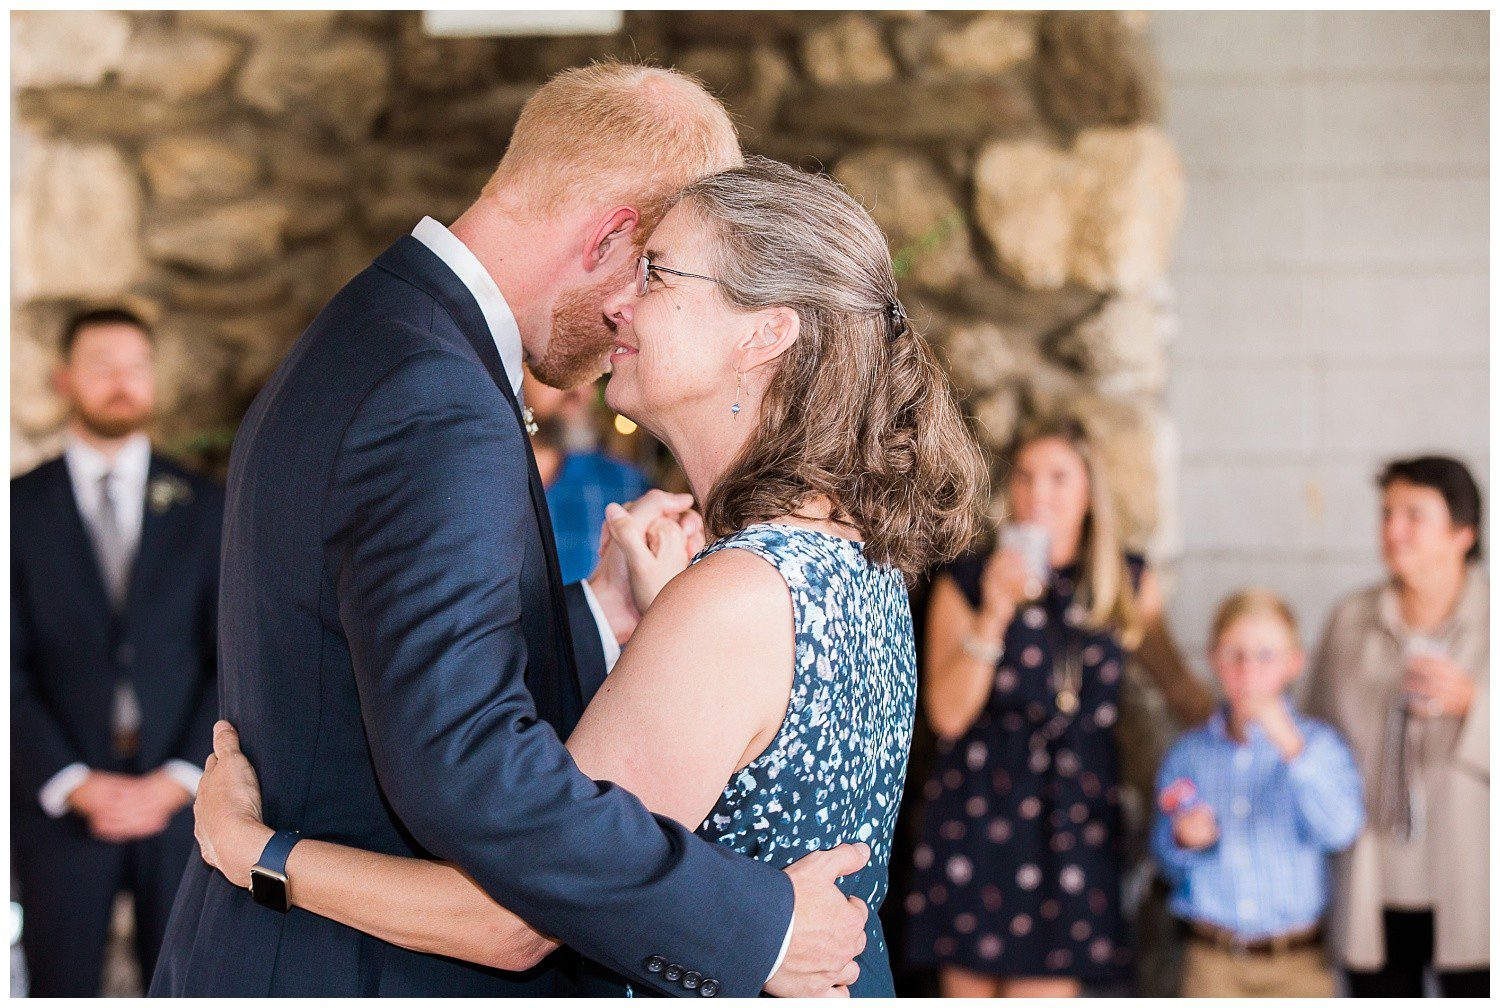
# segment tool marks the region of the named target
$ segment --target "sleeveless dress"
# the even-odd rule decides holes
[[[972,728],[957,742],[940,743],[931,778],[925,783],[922,837],[913,854],[915,869],[904,907],[908,915],[907,958],[914,966],[953,965],[994,977],[1071,977],[1100,984],[1125,980],[1130,959],[1121,907],[1121,843],[1118,752],[1114,731],[1126,654],[1116,634],[1084,626],[1081,608],[1074,600],[1080,570],[1076,564],[1056,569],[1039,603],[1023,607],[1008,626],[990,697]],[[980,580],[987,556],[969,556],[945,568],[973,607],[980,604]],[[1077,691],[1061,698],[1053,667],[1069,658],[1077,671]],[[1127,554],[1129,571],[1137,585],[1145,564],[1141,558]]]
[[[889,956],[877,912],[886,894],[894,827],[903,788],[915,710],[917,680],[913,625],[905,583],[899,571],[866,561],[861,543],[791,525],[755,524],[706,547],[696,560],[726,549],[743,549],[764,559],[780,572],[790,591],[794,611],[795,651],[792,687],[784,722],[767,749],[731,779],[697,834],[776,867],[785,867],[810,852],[856,841],[867,843],[873,852],[868,866],[840,881],[841,890],[868,903],[867,947],[858,960],[861,972],[850,992],[852,996],[895,996]]]

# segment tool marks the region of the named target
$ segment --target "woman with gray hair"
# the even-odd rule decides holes
[[[605,305],[615,338],[607,400],[669,445],[703,507],[703,524],[643,523],[618,505],[608,511],[609,557],[627,565],[643,619],[567,745],[585,774],[626,787],[650,807],[735,851],[779,866],[843,843],[867,843],[871,861],[843,877],[844,892],[869,904],[867,945],[842,983],[848,994],[890,996],[894,989],[879,917],[915,711],[916,660],[906,581],[933,564],[959,555],[977,532],[984,468],[930,347],[911,327],[898,299],[888,246],[866,211],[835,183],[761,158],[685,188],[655,230],[631,277]],[[288,863],[295,905],[413,949],[522,970],[555,947],[452,866],[375,854],[327,842],[302,841]],[[213,766],[200,784],[196,820],[205,858],[241,885],[271,831],[262,821],[254,771],[238,756]],[[712,997],[714,981],[664,960],[654,968],[666,982]]]

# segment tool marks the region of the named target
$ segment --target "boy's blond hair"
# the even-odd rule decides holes
[[[485,197],[506,189],[525,196],[528,211],[549,216],[580,205],[618,202],[635,206],[643,216],[643,232],[653,225],[666,199],[691,182],[744,163],[734,125],[723,105],[692,77],[670,69],[605,60],[557,73],[525,103],[503,159],[484,188]]]
[[[1262,588],[1252,587],[1237,591],[1223,600],[1217,610],[1211,626],[1211,647],[1217,648],[1224,633],[1236,621],[1246,616],[1261,615],[1279,619],[1286,627],[1293,646],[1301,650],[1300,635],[1296,618],[1289,605],[1275,592]]]

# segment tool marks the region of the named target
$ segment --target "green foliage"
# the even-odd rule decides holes
[[[191,431],[163,443],[160,449],[166,454],[174,457],[188,460],[199,461],[219,455],[227,455],[237,431],[237,425],[221,425],[213,427]]]
[[[908,276],[918,261],[924,256],[933,252],[957,230],[966,224],[962,212],[953,212],[940,219],[932,228],[912,241],[895,250],[892,257],[894,274],[898,281]]]

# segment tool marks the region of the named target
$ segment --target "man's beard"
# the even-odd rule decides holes
[[[554,388],[567,390],[592,382],[604,373],[607,357],[613,346],[613,331],[604,318],[602,307],[605,297],[619,285],[619,280],[610,280],[592,287],[570,290],[561,294],[552,311],[550,340],[545,356],[529,363],[533,374],[542,382]]]
[[[152,418],[152,411],[149,407],[138,409],[134,413],[106,412],[91,412],[76,406],[73,415],[77,422],[92,435],[104,440],[116,440],[133,434],[147,427]]]

